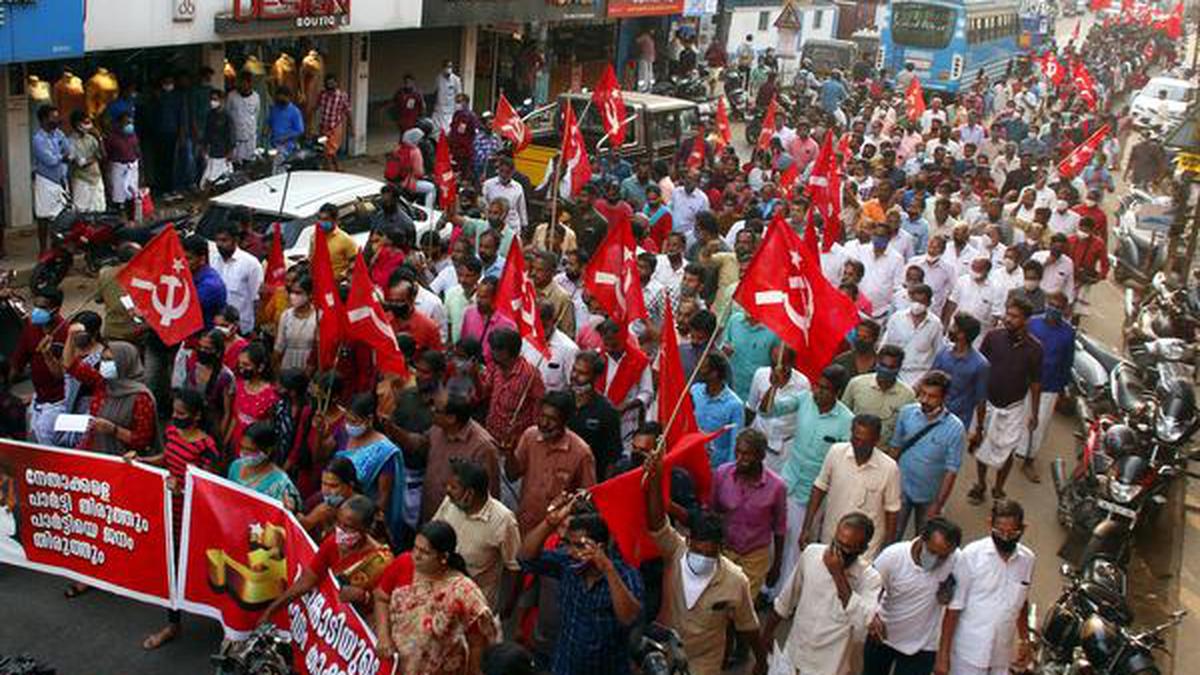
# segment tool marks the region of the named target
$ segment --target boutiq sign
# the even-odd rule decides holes
[[[215,18],[215,32],[224,35],[255,34],[288,31],[335,30],[349,25],[351,0],[233,0],[231,13],[219,15]]]
[[[218,619],[230,637],[241,637],[255,627],[267,606],[282,594],[318,551],[295,517],[277,501],[209,473],[190,467],[186,484],[178,595],[181,609]],[[295,669],[302,674],[339,675],[373,675],[393,672],[391,663],[382,663],[376,654],[374,638],[359,615],[350,606],[340,601],[338,589],[329,573],[316,588],[273,617],[277,624],[291,633]]]
[[[519,23],[550,20],[587,20],[603,16],[603,11],[598,8],[600,0],[424,0],[422,22],[423,26],[439,26],[462,25],[466,23]]]
[[[118,457],[51,448],[0,440],[0,562],[67,577],[133,599],[171,607],[174,578],[170,506],[165,470],[129,463]]]
[[[608,0],[608,17],[615,18],[674,15],[682,13],[684,9],[685,0]]]

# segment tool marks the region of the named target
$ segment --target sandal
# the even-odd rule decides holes
[[[967,495],[967,498],[970,503],[974,505],[983,504],[985,494],[983,485],[976,485],[971,488]]]
[[[91,587],[87,585],[79,583],[70,583],[64,592],[64,596],[68,599],[73,599],[85,594],[91,590]]]
[[[992,498],[996,500],[1006,499],[1006,492],[1002,489],[998,487],[994,487],[991,492]]]
[[[151,651],[157,649],[163,645],[175,639],[180,634],[180,626],[171,624],[157,632],[146,637],[142,644],[144,650]]]

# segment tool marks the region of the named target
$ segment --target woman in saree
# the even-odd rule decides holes
[[[354,396],[345,412],[345,431],[348,436],[347,446],[335,456],[349,458],[354,465],[359,484],[364,494],[376,502],[382,512],[392,546],[399,549],[405,540],[404,505],[405,468],[401,452],[397,445],[373,427],[377,405],[373,394],[365,393]]]
[[[382,543],[369,536],[370,528],[376,517],[377,507],[373,501],[361,495],[355,495],[341,503],[337,510],[337,522],[333,532],[323,540],[316,554],[294,584],[268,606],[262,615],[261,622],[268,621],[275,612],[316,587],[328,572],[333,572],[340,585],[339,597],[344,602],[354,604],[362,616],[370,618],[373,605],[372,591],[392,560],[392,555],[386,543]]]
[[[388,594],[378,590],[374,593],[377,651],[382,658],[397,657],[407,675],[478,675],[481,671],[481,660],[484,649],[498,639],[499,628],[482,591],[467,575],[465,562],[457,550],[457,536],[453,528],[443,521],[434,520],[424,525],[416,536],[412,554],[414,574],[411,584],[397,587]]]
[[[288,511],[297,511],[301,504],[300,496],[289,476],[271,460],[278,439],[272,424],[265,422],[257,422],[247,427],[241,436],[240,457],[231,463],[228,473],[228,478],[238,484],[280,501]]]

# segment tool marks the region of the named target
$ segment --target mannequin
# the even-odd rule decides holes
[[[316,49],[311,49],[302,60],[300,68],[300,78],[303,97],[302,111],[305,119],[305,128],[312,136],[317,125],[316,114],[317,101],[323,84],[325,69],[323,57]]]
[[[274,89],[280,86],[285,86],[295,93],[295,102],[298,106],[303,104],[303,93],[300,89],[299,75],[296,62],[290,54],[283,52],[273,63],[270,70],[270,82],[273,94]]]
[[[59,110],[63,123],[64,132],[71,132],[69,121],[72,112],[78,110],[83,110],[85,106],[85,94],[82,80],[69,69],[64,69],[63,73],[53,86],[52,92],[54,103]]]
[[[229,60],[225,58],[223,68],[223,76],[226,92],[236,86],[236,82],[237,72]]]
[[[85,87],[86,113],[95,120],[101,119],[103,112],[112,101],[116,99],[119,93],[119,83],[117,77],[105,68],[101,66],[87,82]]]

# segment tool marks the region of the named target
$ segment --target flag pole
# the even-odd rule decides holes
[[[698,360],[696,366],[689,375],[682,392],[676,401],[672,412],[667,423],[664,427],[654,452],[656,456],[660,455],[664,452],[669,432],[673,425],[680,410],[685,396],[690,396],[690,390],[698,371],[714,345],[717,337],[721,332],[731,314],[733,303],[732,298],[724,310],[716,326]],[[674,326],[669,328],[674,331]]]

